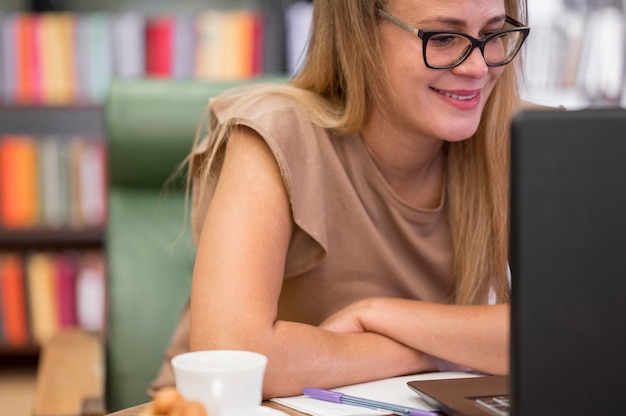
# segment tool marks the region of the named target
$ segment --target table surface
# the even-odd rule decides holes
[[[148,404],[148,403],[136,406],[115,412],[108,415],[109,416],[138,416],[140,413]],[[307,416],[306,414],[296,411],[292,409],[273,402],[267,401],[263,402],[263,406],[265,406],[282,411],[290,416]]]

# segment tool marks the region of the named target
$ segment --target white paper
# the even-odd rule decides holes
[[[429,380],[453,378],[462,378],[475,377],[475,374],[460,372],[437,372],[391,378],[336,388],[331,390],[353,396],[425,410],[437,410],[430,406],[419,397],[417,393],[412,390],[407,386],[407,382],[417,380]],[[322,401],[301,395],[297,396],[271,399],[272,401],[304,413],[314,416],[361,416],[390,414],[387,412],[382,412],[361,407]]]

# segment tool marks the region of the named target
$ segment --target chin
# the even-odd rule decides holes
[[[472,123],[464,126],[461,122],[453,126],[448,126],[440,132],[439,136],[442,140],[450,142],[458,142],[466,140],[472,137],[476,132],[478,128],[478,123]]]

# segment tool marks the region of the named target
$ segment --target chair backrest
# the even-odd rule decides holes
[[[108,279],[108,315],[106,340],[107,366],[107,411],[113,411],[148,402],[147,387],[158,371],[179,314],[188,298],[195,252],[189,228],[189,221],[185,222],[184,180],[175,181],[175,186],[170,189],[164,185],[190,151],[200,119],[209,98],[235,85],[235,83],[161,80],[113,81],[105,107],[105,128],[108,145],[109,191],[106,248]]]

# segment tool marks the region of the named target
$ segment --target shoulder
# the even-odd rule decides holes
[[[280,119],[284,121],[305,120],[310,119],[309,113],[300,102],[298,97],[303,93],[293,87],[278,85],[258,85],[254,87],[230,91],[215,98],[210,101],[211,112],[220,124],[225,123],[236,123],[244,121],[253,121],[257,123],[265,123],[269,120]]]
[[[322,126],[316,120],[310,95],[306,92],[290,86],[278,86],[272,85],[268,87],[262,86],[220,96],[210,102],[212,124],[223,127],[244,126],[249,128],[258,134],[267,144],[273,152],[278,161],[295,169],[305,157],[311,159],[332,150],[330,142],[331,132]]]

